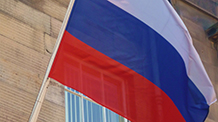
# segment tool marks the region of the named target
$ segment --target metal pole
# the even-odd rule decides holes
[[[45,83],[46,84],[44,84],[40,87],[44,90],[40,90],[39,96],[36,101],[35,104],[34,108],[32,112],[32,115],[30,117],[29,122],[36,122],[41,108],[42,104],[44,100],[44,98],[46,94],[46,92],[48,88],[48,86],[50,82],[50,78],[48,78]]]
[[[62,38],[66,27],[67,26],[67,22],[70,16],[70,14],[72,10],[75,0],[71,0],[67,10],[67,12],[64,19],[61,29],[59,34],[54,48],[53,53],[50,59],[50,61],[47,68],[42,84],[36,100],[29,119],[29,122],[36,122],[41,108],[42,102],[44,99],[44,97],[46,93],[47,88],[49,84],[50,78],[48,78],[48,76],[49,74],[53,63],[56,55]]]

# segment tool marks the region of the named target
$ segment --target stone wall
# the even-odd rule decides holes
[[[48,62],[50,57],[64,17],[70,0],[1,0],[0,5],[0,122],[27,122],[33,106],[46,70]],[[63,86],[53,81],[49,86],[39,117],[38,122],[65,122],[65,110],[64,91]]]
[[[211,13],[217,16],[218,14],[217,8],[218,2],[217,0],[187,0],[190,1],[195,4],[206,10]]]
[[[57,37],[70,0],[1,0],[0,5],[0,122],[25,122],[28,120],[46,70],[47,65],[50,57]],[[214,48],[212,43],[207,39],[207,35],[205,33],[205,29],[217,22],[217,19],[188,4],[182,0],[171,0],[173,5],[179,14],[189,30],[193,39],[193,42],[199,54],[212,82],[218,95],[218,57],[217,52]],[[49,86],[39,117],[38,122],[65,122],[64,95],[64,91],[63,86],[53,81]],[[206,122],[218,122],[218,102],[217,102],[211,106],[210,112]],[[200,2],[197,0],[190,0],[193,2]],[[212,10],[216,12],[217,8],[213,8]]]

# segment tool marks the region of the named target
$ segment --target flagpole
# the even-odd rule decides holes
[[[42,105],[42,103],[44,99],[48,86],[50,82],[50,78],[48,78],[48,76],[49,74],[53,63],[56,55],[62,38],[66,27],[67,25],[68,20],[70,16],[70,14],[72,10],[75,0],[71,0],[68,7],[67,12],[64,19],[61,29],[59,34],[54,48],[53,53],[50,59],[45,75],[39,92],[33,108],[31,114],[29,118],[29,122],[36,122]]]

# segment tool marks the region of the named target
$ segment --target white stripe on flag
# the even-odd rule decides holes
[[[209,105],[216,101],[216,97],[215,92],[209,78],[197,53],[193,45],[192,44],[192,40],[190,35],[187,29],[182,21],[167,0],[108,0],[108,1],[122,9],[140,20],[149,26],[165,38],[179,53],[183,59],[185,63],[187,74],[189,77],[204,96],[207,101]]]

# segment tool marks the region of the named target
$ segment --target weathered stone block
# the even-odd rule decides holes
[[[216,50],[211,48],[212,47],[205,46],[205,43],[202,42],[197,40],[193,39],[193,43],[198,53],[199,54],[202,61],[213,65],[216,66],[218,65],[218,61],[217,54]]]
[[[46,99],[43,103],[41,111],[40,110],[38,121],[41,122],[65,122],[65,108],[64,106],[60,106],[54,103],[47,100]]]
[[[44,35],[42,31],[38,31],[23,23],[14,19],[15,18],[10,17],[0,13],[0,35],[2,35],[15,41],[20,44],[25,45],[25,46],[40,52],[43,53],[44,53],[44,44],[43,37]]]
[[[214,87],[216,94],[217,100],[218,98],[218,84],[217,82],[214,86]],[[218,104],[218,101],[217,102]],[[218,117],[217,116],[217,118],[218,118]]]
[[[218,65],[216,68],[215,74],[216,72],[216,78],[215,82],[217,86],[216,89],[217,87],[217,95],[218,93],[218,74],[217,76],[218,70]],[[218,97],[217,96],[217,98],[218,98]]]
[[[209,118],[215,121],[216,122],[218,122],[218,116],[217,118],[218,112],[218,108],[217,110],[218,106],[218,102],[215,103],[210,106],[210,111],[208,117]]]
[[[64,86],[62,85],[57,83],[52,80],[51,81],[48,88],[45,98],[47,100],[60,106],[63,106],[64,108],[65,104],[65,99],[64,95],[65,97],[64,91],[65,93]]]
[[[188,0],[195,4],[199,6],[200,7],[201,7],[206,10],[212,14],[217,15],[216,9],[217,5],[217,1],[215,0]]]
[[[209,118],[208,118],[204,121],[207,122],[215,122],[215,121]]]
[[[62,22],[54,18],[51,18],[51,33],[52,37],[57,38],[59,34],[62,24]]]
[[[70,2],[70,0],[55,0],[66,6],[67,8]]]
[[[45,0],[43,7],[42,7],[44,12],[48,14],[52,17],[56,18],[62,21],[63,21],[67,10],[68,9],[64,6],[63,6],[57,2],[52,0]]]
[[[45,36],[45,49],[46,53],[51,54],[52,54],[56,41],[56,39],[52,37],[47,34],[45,34],[44,38]]]
[[[15,18],[32,27],[41,31],[43,31],[50,34],[50,17],[47,15],[37,10],[32,8],[21,2],[16,0],[1,0],[0,5],[0,10]]]
[[[32,109],[34,103],[36,98],[36,94],[34,95],[27,92],[11,85],[4,82],[3,81],[2,83],[0,79],[0,120],[2,122],[27,122],[31,113]],[[47,100],[45,100],[42,105],[42,107],[37,122],[64,122],[65,118],[65,110],[64,106],[61,106],[54,103],[50,102]],[[64,96],[62,96],[63,98],[61,99],[64,99]]]
[[[187,18],[187,19],[192,21],[200,26],[205,30],[218,21],[214,18],[210,16],[209,16],[203,12],[198,10],[198,9],[191,6],[185,3],[181,0],[177,0],[179,1],[175,4],[175,6],[177,9],[177,11],[181,17]]]
[[[7,82],[2,82],[0,79],[0,116],[0,121],[3,122],[27,122],[32,108],[32,106],[35,100],[36,96],[33,95],[12,85],[5,83]]]
[[[7,38],[0,35],[0,59],[6,62],[9,62],[15,65],[15,66],[22,67],[22,68],[27,69],[31,71],[39,74],[43,74],[45,71],[47,67],[47,66],[50,56],[39,53],[39,52],[25,46],[24,45],[17,42],[11,40]]]
[[[192,38],[193,39],[203,42],[204,44],[205,45],[209,47],[211,47],[211,45],[210,41],[207,40],[207,36],[203,28],[199,25],[190,20],[186,19],[188,18],[181,17],[184,23],[188,29],[190,34]]]
[[[19,0],[22,2],[32,7],[49,15],[50,16],[60,20],[63,21],[64,18],[67,10],[67,7],[59,2],[55,0]]]
[[[1,108],[0,115],[0,120],[4,122],[5,121],[10,121],[23,122],[28,120],[30,114],[38,92],[41,83],[44,76],[45,71],[49,57],[20,44],[5,37],[0,36],[0,82],[0,110]],[[61,122],[65,120],[64,113],[64,100],[63,89],[62,87],[51,84],[46,96],[48,96],[43,104],[41,114],[39,117],[39,122],[40,120],[44,121]],[[48,100],[52,102],[48,102]]]
[[[208,75],[210,79],[214,86],[216,83],[217,78],[216,80],[217,71],[216,73],[216,67],[210,64],[203,62],[203,64]]]
[[[42,74],[44,72],[41,72],[41,74],[35,72],[30,71],[32,70],[25,69],[19,66],[5,60],[1,58],[0,59],[0,82],[6,82],[12,86],[23,90],[28,92],[31,93],[37,94],[38,92],[39,87],[42,81],[43,75],[45,74]]]

